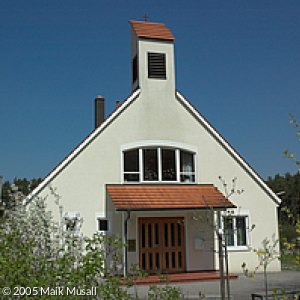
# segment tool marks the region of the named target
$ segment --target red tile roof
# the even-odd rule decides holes
[[[139,21],[129,21],[138,37],[151,38],[158,39],[171,40],[175,40],[174,36],[172,34],[165,24],[159,23],[155,23]]]
[[[117,210],[140,210],[173,209],[195,209],[218,208],[231,208],[235,207],[227,198],[212,185],[107,185],[107,190]]]

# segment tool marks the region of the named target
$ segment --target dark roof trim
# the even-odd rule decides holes
[[[259,175],[245,160],[230,144],[209,122],[186,98],[186,97],[177,90],[176,90],[175,94],[178,100],[180,100],[199,120],[214,137],[238,162],[254,179],[265,191],[272,199],[278,207],[281,203],[281,199],[276,194],[265,182]]]
[[[26,204],[50,183],[68,164],[88,146],[105,128],[135,100],[139,97],[141,90],[136,88],[129,97],[124,100],[122,104],[118,107],[96,128],[68,155],[50,172],[36,188],[31,191],[23,201],[23,204]]]
[[[116,211],[120,212],[125,211],[137,212],[142,211],[146,211],[144,212],[150,211],[148,212],[155,211],[178,211],[185,210],[185,211],[189,210],[193,211],[197,210],[201,210],[202,211],[212,209],[215,211],[224,211],[229,207],[205,207],[201,208],[197,207],[193,208],[189,207],[190,208],[137,208],[139,209],[131,208],[116,208]]]

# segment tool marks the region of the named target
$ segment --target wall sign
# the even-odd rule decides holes
[[[195,250],[204,250],[204,243],[203,239],[199,238],[194,238],[194,246]]]

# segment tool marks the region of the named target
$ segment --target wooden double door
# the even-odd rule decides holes
[[[184,227],[183,218],[179,217],[153,218],[150,218],[139,218],[139,259],[140,269],[144,270],[148,273],[173,273],[185,271],[185,250]]]

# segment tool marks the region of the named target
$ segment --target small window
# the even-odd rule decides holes
[[[144,170],[144,180],[147,181],[158,181],[158,162],[157,149],[143,149],[143,154],[144,162],[143,160]]]
[[[65,212],[63,218],[63,227],[65,232],[71,234],[78,234],[80,231],[81,220],[80,219],[80,214],[77,212]]]
[[[138,77],[138,66],[137,55],[133,58],[132,63],[132,84],[134,84]]]
[[[105,231],[105,232],[109,231],[109,223],[107,219],[98,219],[98,231]]]
[[[148,53],[148,77],[151,78],[162,79],[166,79],[166,61],[165,54],[161,53]]]
[[[249,219],[249,211],[244,211],[240,212],[231,212],[226,214],[228,215],[223,215],[223,221],[222,228],[224,229],[224,233],[227,244],[229,250],[232,249],[248,249],[247,245],[250,244],[250,240]]]
[[[135,149],[133,150],[132,150],[124,152],[124,181],[133,182],[139,181],[139,149]]]
[[[162,149],[162,180],[165,181],[176,181],[176,167],[175,150],[173,149]]]
[[[195,182],[195,170],[194,155],[195,154],[184,151],[180,151],[180,181],[183,182]]]

